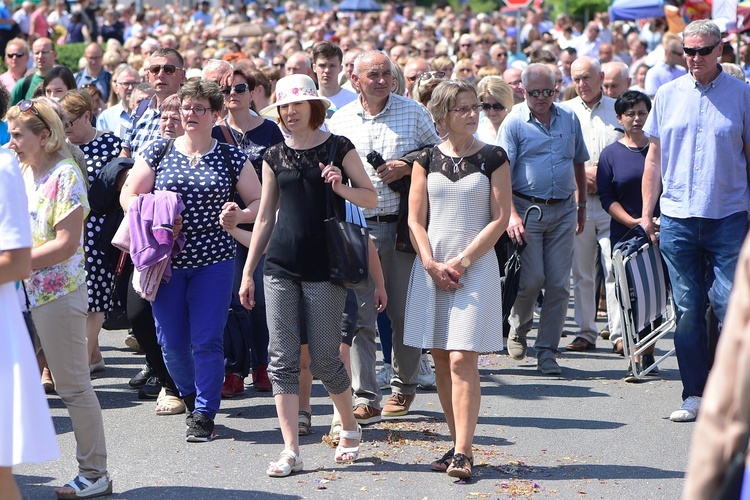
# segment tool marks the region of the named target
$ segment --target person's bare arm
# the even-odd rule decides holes
[[[155,173],[143,158],[138,158],[129,173],[122,188],[120,196],[120,203],[124,211],[127,212],[132,202],[136,200],[140,194],[150,193],[154,186],[155,180]]]
[[[661,159],[660,142],[659,138],[651,136],[649,150],[645,159],[644,172],[642,180],[642,191],[643,205],[640,223],[653,242],[656,238],[655,234],[656,230],[653,220],[653,216],[654,210],[662,189],[661,172]]]
[[[349,201],[354,205],[363,208],[373,209],[377,207],[377,193],[365,170],[360,157],[354,148],[345,155],[342,168],[351,182],[351,186],[342,183],[342,172],[337,166],[320,164],[321,174],[327,182],[331,183],[332,188],[335,193]]]
[[[577,188],[576,195],[577,204],[585,204],[587,199],[587,188],[588,180],[584,164],[585,163],[574,163],[575,180]],[[577,208],[577,219],[576,236],[582,233],[584,229],[586,220],[586,207],[578,205]]]
[[[39,246],[31,249],[32,269],[39,269],[52,266],[63,262],[73,256],[79,248],[83,226],[84,210],[82,206],[78,206],[73,210],[63,219],[55,225],[55,238],[46,242]]]
[[[31,248],[20,248],[18,249],[5,250],[0,253],[0,284],[22,280],[28,278],[32,268],[31,259]]]

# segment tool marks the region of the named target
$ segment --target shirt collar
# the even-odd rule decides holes
[[[539,121],[532,113],[528,105],[527,101],[523,101],[523,105],[525,108],[525,112],[529,113],[528,114],[527,122],[530,122]],[[552,102],[552,109],[551,111],[553,116],[559,115],[559,109],[556,103]]]
[[[603,99],[604,93],[603,95],[603,91],[600,95],[600,98],[593,106],[589,107],[587,103],[579,96],[581,103],[585,110],[589,111],[593,111],[595,108],[599,107]]]
[[[383,109],[376,115],[370,115],[365,109],[362,103],[363,97],[362,93],[357,100],[359,108],[357,112],[358,115],[363,118],[369,117],[371,118],[375,118],[384,114],[389,111],[391,105],[393,101],[392,92],[388,97],[385,105]]]
[[[696,88],[703,91],[704,90],[706,91],[711,89],[720,85],[724,79],[728,77],[721,66],[722,65],[716,64],[719,71],[718,75],[710,82],[705,87],[698,82],[694,77],[691,72],[688,72],[689,77],[693,80],[694,88]]]

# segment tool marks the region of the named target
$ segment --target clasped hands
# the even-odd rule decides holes
[[[459,257],[455,257],[443,263],[433,259],[429,260],[426,269],[438,289],[449,291],[454,291],[464,286],[459,280],[467,268],[461,266]]]

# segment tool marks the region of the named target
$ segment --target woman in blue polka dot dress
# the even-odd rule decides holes
[[[190,442],[204,442],[215,438],[214,420],[220,404],[220,395],[224,377],[223,335],[230,303],[234,270],[235,245],[232,236],[221,227],[219,219],[222,209],[233,197],[236,189],[248,208],[232,211],[237,223],[253,222],[257,213],[261,189],[255,170],[243,151],[233,146],[219,143],[211,137],[211,130],[224,106],[224,99],[218,84],[204,80],[186,82],[179,92],[180,112],[184,133],[170,146],[166,139],[156,139],[136,157],[134,166],[122,190],[120,200],[125,210],[142,194],[157,190],[167,190],[179,193],[185,206],[181,219],[175,220],[175,233],[179,230],[187,237],[184,249],[170,261],[172,274],[168,283],[162,283],[152,304],[158,337],[166,365],[188,409],[186,439]]]
[[[98,336],[104,321],[105,312],[113,306],[111,285],[112,285],[119,252],[111,244],[111,238],[103,237],[107,232],[102,230],[108,222],[116,224],[113,213],[99,213],[92,211],[85,221],[84,246],[86,258],[85,265],[87,275],[88,301],[87,335],[90,367],[92,372],[105,369],[104,361],[98,345]],[[83,151],[86,164],[86,173],[90,187],[104,166],[119,155],[121,148],[121,140],[112,133],[97,130],[90,124],[94,111],[94,104],[89,94],[82,90],[71,90],[65,94],[61,100],[65,115],[64,123],[66,135],[70,141]]]

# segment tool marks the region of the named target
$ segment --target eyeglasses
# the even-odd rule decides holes
[[[22,101],[18,103],[19,110],[24,113],[29,112],[33,113],[45,126],[49,130],[51,130],[50,126],[35,107],[35,103],[31,100],[22,100]]]
[[[239,95],[243,94],[249,90],[249,85],[246,83],[242,83],[232,86],[228,86],[222,89],[222,93],[226,95],[230,95],[230,94],[233,89],[235,93]]]
[[[468,107],[460,107],[448,110],[457,114],[464,117],[470,115],[471,112],[479,113],[482,110],[483,106],[482,104],[478,104]]]
[[[10,53],[6,54],[6,57],[13,59],[14,58],[21,58],[25,56],[26,54],[22,52],[18,52],[20,53]]]
[[[429,72],[423,73],[420,77],[420,79],[425,80],[429,80],[433,78],[443,78],[447,75],[445,71],[436,71],[434,72]]]
[[[555,89],[536,89],[532,90],[527,90],[526,93],[530,96],[536,98],[540,97],[541,94],[545,97],[550,97],[554,95],[555,95],[556,91]]]
[[[140,82],[115,82],[118,84],[124,87],[133,87],[137,86]]]
[[[285,67],[285,63],[274,63],[273,66],[277,68],[283,68]]]
[[[711,46],[696,48],[689,47],[683,46],[684,53],[688,56],[693,57],[697,55],[706,56],[710,54],[719,44],[721,42],[717,42],[717,43]]]
[[[33,52],[33,54],[34,56],[45,55],[53,53],[53,51],[35,51],[37,52]]]
[[[80,115],[75,118],[69,121],[65,122],[64,126],[67,129],[73,126],[74,123],[82,117],[82,115]]]
[[[481,105],[483,110],[486,111],[493,110],[497,111],[501,111],[506,108],[500,103],[491,104],[487,103],[482,103]]]
[[[474,45],[474,43],[462,43],[458,45],[461,47],[469,47]]]
[[[163,70],[167,74],[174,74],[178,70],[184,69],[171,64],[165,64],[163,65],[153,65],[149,67],[148,71],[153,75],[157,75]]]
[[[270,40],[265,40],[266,43],[271,43],[273,44],[277,43],[277,40],[273,39],[268,39]]]
[[[669,51],[673,54],[677,56],[682,56],[683,54],[683,52],[679,51]]]
[[[191,111],[197,116],[201,116],[205,115],[208,110],[209,109],[201,106],[196,106],[194,107],[181,107],[180,112],[183,116],[187,116]]]

